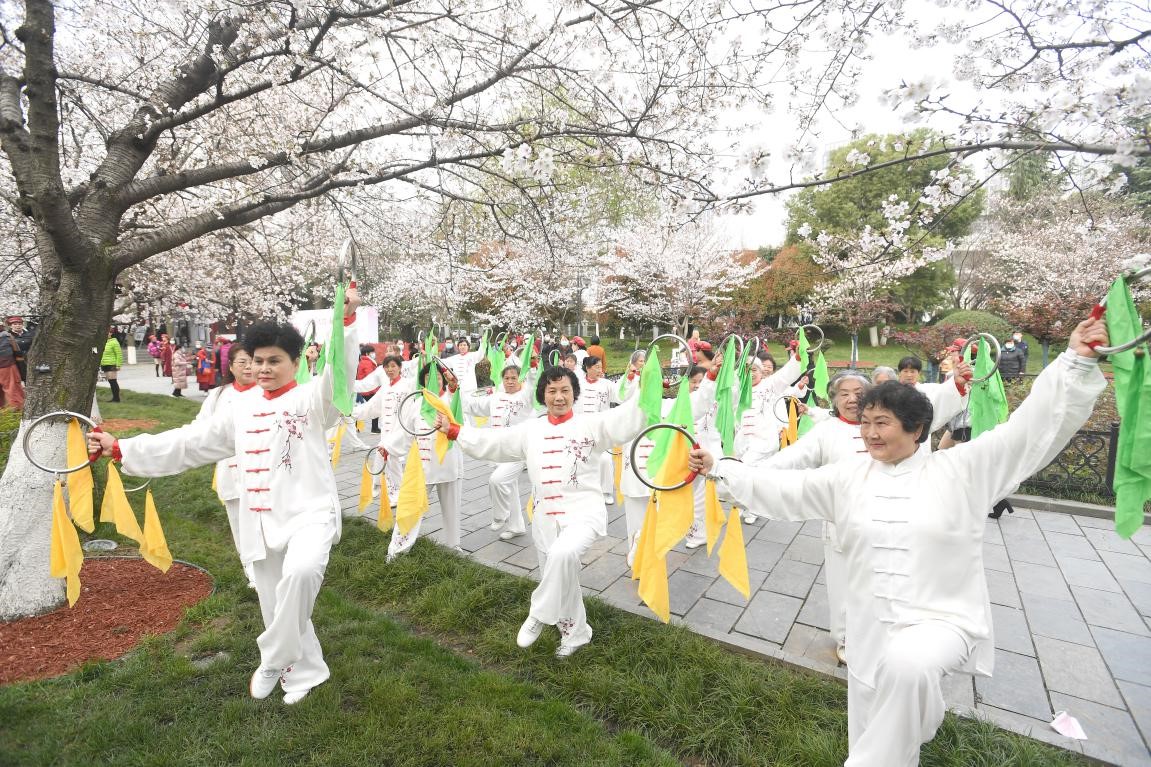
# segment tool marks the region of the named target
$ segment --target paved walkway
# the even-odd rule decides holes
[[[949,677],[946,696],[953,709],[989,719],[999,725],[1118,765],[1151,765],[1151,529],[1144,528],[1129,542],[1117,537],[1109,520],[1016,507],[1016,514],[986,524],[985,564],[995,622],[996,664],[994,678]],[[703,547],[690,553],[679,546],[668,556],[672,619],[734,648],[773,657],[841,679],[846,675],[836,664],[827,630],[827,608],[819,525],[762,521],[745,529],[753,593],[749,602],[721,579]],[[461,547],[474,559],[513,574],[538,578],[538,560],[529,535],[508,542],[486,528],[491,516],[486,482],[493,465],[465,458]],[[625,610],[652,617],[639,599],[625,563],[623,507],[609,507],[609,534],[589,550],[580,578],[585,591]],[[347,516],[355,515],[363,454],[346,443],[337,474]],[[124,388],[170,394],[166,379],[155,378],[149,365],[126,369],[120,380]],[[1059,735],[1047,725],[1055,712],[1065,710],[1080,721],[1089,739],[1079,742]],[[442,526],[435,494],[422,530],[435,541]],[[528,488],[525,476],[520,483],[525,502]],[[374,522],[376,505],[367,512]]]

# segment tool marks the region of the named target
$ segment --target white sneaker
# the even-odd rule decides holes
[[[510,540],[514,538],[519,537],[525,534],[524,532],[518,532],[509,530],[505,530],[499,534],[499,538],[505,541]]]
[[[742,518],[745,524],[753,524],[757,522],[758,518],[755,514],[744,514]]]
[[[691,550],[696,549],[702,546],[706,543],[706,539],[701,540],[697,539],[688,539],[685,543],[685,548]]]
[[[250,694],[252,698],[259,700],[267,698],[275,688],[280,681],[283,670],[278,668],[270,668],[260,666],[253,674],[250,681]]]
[[[566,645],[562,644],[558,646],[554,656],[558,659],[563,659],[569,657],[587,645],[588,643],[586,642],[582,644],[572,645]]]
[[[493,531],[497,531],[501,530],[504,526],[505,522],[498,522],[494,521],[488,525],[488,529]]]
[[[839,643],[836,647],[835,653],[838,660],[840,664],[845,665],[847,664],[845,649],[845,644]]]
[[[615,498],[614,494],[604,494],[604,504],[610,506],[615,504]]]
[[[626,563],[629,569],[634,566],[634,561],[638,548],[638,539],[633,541],[626,555]]]
[[[522,648],[530,647],[539,637],[545,625],[544,623],[534,618],[529,615],[518,632],[516,641],[518,646]]]
[[[292,705],[299,702],[307,696],[310,690],[301,691],[286,693],[283,698],[283,702],[287,705]]]

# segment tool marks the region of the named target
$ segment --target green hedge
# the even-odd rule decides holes
[[[938,323],[975,326],[980,332],[992,333],[1000,342],[1010,336],[1014,329],[1012,325],[1005,319],[989,312],[969,310],[959,310],[946,314]]]

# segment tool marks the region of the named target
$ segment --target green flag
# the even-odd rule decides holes
[[[809,346],[809,342],[804,331],[803,327],[800,327],[797,335],[798,343],[797,352],[799,356],[800,363],[806,368],[809,362],[808,356]]]
[[[736,383],[734,343],[734,336],[728,340],[723,351],[723,362],[716,379],[716,427],[720,434],[722,447],[724,455],[731,456],[734,452],[735,413],[732,404],[732,391]]]
[[[639,407],[645,413],[648,426],[659,422],[662,416],[663,378],[657,350],[653,349],[652,354],[648,356],[640,375]],[[620,397],[623,398],[623,388],[626,382],[626,372],[621,379]]]
[[[821,349],[816,356],[812,385],[816,396],[825,401],[829,400],[828,386],[829,380],[829,373],[826,360]],[[801,420],[800,434],[804,433]],[[809,423],[808,429],[810,427],[810,418]]]
[[[813,428],[814,424],[810,416],[805,413],[800,416],[797,423],[797,436],[802,437]]]
[[[690,393],[690,379],[685,376],[681,378],[676,399],[667,417],[666,422],[683,426],[689,433],[694,435],[694,420],[691,406]],[[654,445],[646,463],[648,476],[657,476],[660,467],[667,456],[672,439],[678,439],[682,437],[669,429],[660,429],[655,431],[652,438]]]
[[[424,388],[434,397],[438,397],[443,386],[439,366],[435,361],[438,357],[438,340],[432,330],[425,337],[419,364],[419,370],[431,363],[424,382]],[[429,426],[434,423],[437,411],[425,398],[421,398],[420,414]]]
[[[295,378],[296,384],[304,384],[310,381],[312,376],[306,357],[302,356]],[[314,340],[314,333],[310,333],[305,339],[304,349],[305,353]],[[309,330],[314,327],[314,323],[309,323]]]
[[[971,385],[969,396],[971,439],[991,430],[1008,418],[1008,404],[1000,372],[996,370],[987,381]],[[974,378],[980,378],[988,374],[994,366],[989,351],[985,348],[977,358],[974,370]]]
[[[503,370],[505,366],[505,356],[502,344],[496,343],[488,347],[486,355],[491,368],[490,374],[494,385],[497,387],[501,384]]]
[[[321,363],[326,359],[332,366],[333,404],[339,412],[346,416],[351,414],[354,401],[353,393],[344,361],[344,331],[345,285],[341,284],[337,286],[333,309],[331,334],[326,351],[317,363],[317,374],[322,373]]]
[[[752,391],[751,370],[750,363],[752,358],[750,357],[740,361],[738,371],[738,375],[739,397],[735,412],[735,418],[737,421],[741,419],[744,412],[752,407]]]
[[[1122,538],[1129,539],[1142,525],[1144,504],[1151,496],[1151,382],[1147,364],[1148,346],[1144,342],[1134,349],[1111,355],[1117,406],[1120,419],[1119,443],[1115,461],[1114,488],[1116,495],[1116,531]],[[1143,327],[1125,279],[1121,277],[1113,283],[1107,296],[1105,320],[1112,345],[1142,333]]]
[[[519,361],[520,373],[519,375],[522,382],[529,369],[534,345],[535,333],[529,335],[521,352]]]

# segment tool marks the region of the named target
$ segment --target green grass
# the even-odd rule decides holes
[[[334,677],[296,707],[248,699],[245,684],[257,660],[258,605],[245,584],[231,545],[222,509],[209,488],[209,468],[152,483],[173,555],[206,567],[217,578],[217,593],[191,609],[175,633],[151,640],[119,662],[92,664],[60,679],[0,687],[0,765],[267,765],[560,765],[839,765],[846,756],[845,688],[834,681],[729,652],[681,627],[668,627],[589,599],[589,618],[597,633],[592,644],[570,661],[556,662],[554,629],[526,652],[513,644],[533,584],[449,553],[424,540],[393,564],[385,564],[387,537],[360,520],[350,520],[332,558],[314,617]],[[987,725],[949,715],[936,739],[924,749],[923,765],[1083,765],[1075,756]],[[115,417],[156,417],[159,410],[189,417],[195,406],[140,394],[121,405]],[[228,657],[199,670],[190,660],[222,652]]]

